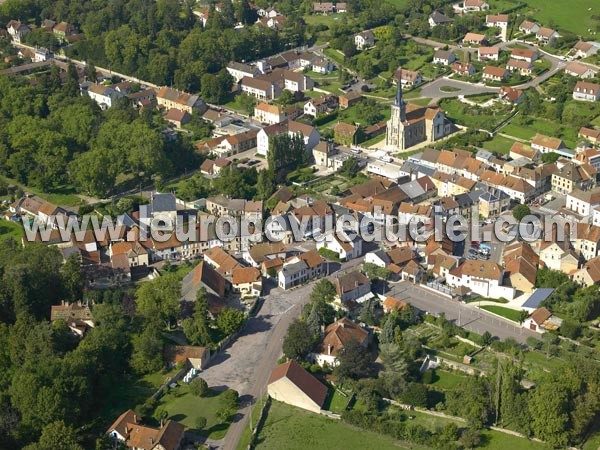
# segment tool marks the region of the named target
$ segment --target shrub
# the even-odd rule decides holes
[[[190,392],[195,396],[201,397],[205,396],[208,392],[208,386],[207,382],[203,379],[199,377],[197,377],[192,380],[189,385],[190,387]]]

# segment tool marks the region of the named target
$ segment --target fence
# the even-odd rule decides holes
[[[261,410],[256,426],[252,431],[252,435],[251,440],[246,450],[250,450],[254,448],[258,434],[262,428],[266,419],[268,411],[270,407],[271,403],[271,397],[267,395],[267,399]]]

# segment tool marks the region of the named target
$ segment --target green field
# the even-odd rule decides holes
[[[389,450],[403,448],[408,449],[423,450],[427,447],[404,443],[399,443],[390,437],[352,427],[348,424],[330,419],[324,416],[302,410],[273,400],[264,425],[259,434],[255,448],[261,450],[290,450],[329,449],[362,450],[366,449]]]
[[[207,423],[204,434],[207,434],[210,439],[222,439],[225,435],[229,424],[220,422],[215,413],[221,408],[221,396],[223,392],[213,391],[206,397],[196,397],[189,392],[189,386],[184,384],[164,396],[160,399],[157,406],[161,406],[165,408],[171,419],[183,424],[188,428],[192,429],[196,429],[196,419],[201,416],[207,418]]]
[[[562,124],[544,119],[533,119],[530,124],[524,125],[519,124],[514,120],[500,130],[503,133],[521,139],[529,140],[534,137],[536,133],[541,133],[550,136],[560,137],[569,148],[574,148],[578,140],[577,135],[578,130],[571,126],[563,126]]]
[[[519,322],[520,316],[520,311],[500,306],[492,305],[485,305],[480,307],[481,309],[494,313],[506,318],[515,322]]]
[[[461,384],[464,383],[467,377],[456,373],[443,370],[435,369],[433,376],[433,381],[431,384],[437,389],[452,389]]]
[[[508,154],[511,147],[515,141],[502,136],[496,135],[491,140],[487,141],[482,144],[483,148],[497,153]]]
[[[4,239],[6,237],[11,236],[20,243],[21,237],[23,234],[23,229],[22,224],[0,219],[0,239]]]
[[[568,4],[559,0],[523,0],[530,7],[521,9],[519,13],[533,16],[538,22],[544,26],[550,26],[551,20],[559,31],[566,30],[579,35],[586,36],[590,36],[588,29],[594,30],[598,22],[591,18],[594,15],[600,15],[600,3],[596,0],[571,0]]]

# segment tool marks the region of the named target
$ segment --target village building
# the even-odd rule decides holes
[[[180,450],[185,431],[185,426],[172,420],[167,420],[158,428],[151,427],[141,424],[139,416],[132,410],[128,410],[120,416],[109,428],[106,433],[109,438],[113,439],[115,448],[120,445],[124,445],[128,450]]]
[[[433,62],[435,64],[440,64],[446,66],[448,66],[453,63],[456,59],[454,52],[450,50],[438,50],[434,53]]]
[[[160,107],[163,107],[168,110],[171,109],[175,109],[186,112],[189,114],[196,112],[203,114],[208,107],[199,96],[187,93],[171,88],[165,86],[159,89],[156,97],[157,103]]]
[[[583,101],[590,101],[594,102],[600,100],[600,84],[589,82],[582,81],[578,81],[575,86],[573,92],[573,99]]]
[[[273,369],[268,383],[267,390],[270,397],[281,402],[319,414],[328,394],[328,388],[320,382],[293,360],[289,360]]]
[[[354,35],[354,42],[356,47],[359,51],[369,47],[373,46],[375,42],[375,38],[373,33],[371,30],[367,30],[361,32]]]
[[[500,82],[504,81],[507,77],[508,73],[507,69],[501,67],[491,66],[486,66],[482,73],[482,78],[487,81],[496,82]]]
[[[594,78],[598,72],[598,71],[591,67],[576,61],[572,61],[567,64],[564,69],[567,74],[578,78],[585,79]]]
[[[437,10],[434,10],[430,15],[428,19],[428,22],[431,28],[433,28],[436,26],[441,25],[445,25],[453,22],[453,19],[449,17]]]
[[[337,356],[345,347],[350,341],[354,341],[367,348],[370,338],[369,332],[348,318],[344,317],[327,326],[324,331],[323,337],[317,345],[316,351],[310,354],[310,358],[321,367],[325,366],[332,368],[338,365]]]

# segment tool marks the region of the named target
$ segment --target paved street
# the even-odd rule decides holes
[[[460,95],[473,95],[487,93],[497,93],[500,88],[486,86],[482,83],[477,84],[445,78],[439,78],[421,87],[420,96],[427,98],[446,98],[457,97]],[[443,87],[448,87],[452,88],[452,92],[445,92],[439,89]]]
[[[301,314],[301,309],[309,300],[309,295],[315,282],[285,292],[278,288],[273,288],[265,298],[264,303],[255,317],[248,320],[239,336],[230,347],[216,357],[201,375],[207,382],[210,387],[220,389],[231,388],[239,391],[242,401],[242,407],[238,414],[238,419],[230,427],[224,441],[210,442],[210,444],[223,449],[232,450],[236,448],[241,435],[248,423],[251,404],[258,398],[266,393],[266,387],[271,371],[282,354],[282,342],[290,323]],[[360,265],[362,260],[358,259],[343,264],[340,270],[329,278]]]
[[[447,319],[468,330],[481,334],[488,330],[492,335],[503,339],[511,337],[520,342],[525,342],[527,338],[531,336],[539,338],[539,334],[523,328],[504,319],[499,318],[482,310],[477,309],[476,306],[462,303],[431,292],[407,282],[400,282],[392,285],[393,287],[387,294],[401,300],[406,301],[418,309],[437,315],[443,313]]]

